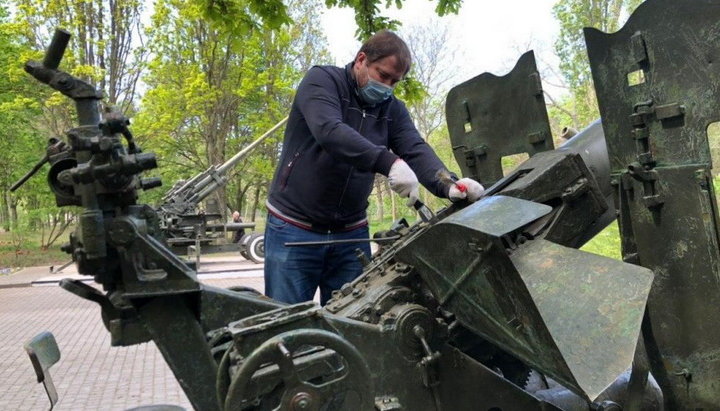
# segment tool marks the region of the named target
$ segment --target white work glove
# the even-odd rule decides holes
[[[398,159],[392,165],[388,175],[388,179],[391,189],[397,193],[402,197],[408,197],[407,205],[411,206],[418,200],[419,194],[419,182],[413,170],[402,159]]]
[[[478,182],[469,178],[462,178],[454,183],[450,188],[448,195],[451,201],[458,201],[466,198],[471,202],[475,202],[481,197],[484,192],[484,187]]]

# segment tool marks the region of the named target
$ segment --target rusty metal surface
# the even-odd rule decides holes
[[[522,214],[540,217],[550,209],[546,206],[510,197],[490,197],[458,212],[430,228],[413,242],[412,246],[399,251],[398,259],[415,267],[441,305],[455,314],[465,327],[498,345],[535,368],[551,376],[584,397],[594,399],[623,371],[630,367],[653,274],[643,268],[561,246],[541,239],[527,241],[511,249],[507,237],[530,221],[521,219],[507,209],[522,210]],[[444,244],[442,254],[437,253],[437,244]]]
[[[577,384],[593,400],[631,365],[653,274],[649,270],[618,261],[558,245],[549,241],[537,240],[530,242],[511,255],[511,259],[523,280],[546,326]]]
[[[503,186],[498,193],[552,206],[553,212],[544,219],[543,230],[543,238],[569,247],[578,248],[615,218],[614,208],[609,208],[606,199],[588,165],[594,165],[585,163],[580,155],[567,151],[556,150],[549,152],[539,153],[524,163],[493,187]],[[582,137],[583,132],[576,137]]]
[[[453,224],[462,225],[468,228],[479,231],[492,236],[498,237],[517,229],[551,212],[551,207],[546,205],[508,196],[497,195],[485,198],[450,216],[443,220],[442,224]]]
[[[541,81],[535,62],[534,53],[530,51],[522,55],[515,66],[508,74],[499,77],[489,73],[484,73],[451,89],[446,100],[446,115],[451,142],[456,160],[464,176],[474,178],[487,187],[493,184],[503,177],[501,159],[506,156],[523,153],[530,155],[553,149],[553,142],[547,115]]]
[[[584,30],[610,157],[616,204],[619,210],[624,259],[652,269],[657,274],[648,305],[650,321],[644,332],[653,372],[663,390],[667,409],[716,409],[720,404],[720,329],[715,326],[720,315],[720,250],[718,242],[718,218],[707,133],[707,125],[720,119],[720,71],[716,68],[720,54],[720,2],[713,0],[695,0],[679,2],[670,0],[649,0],[640,6],[620,31],[609,35],[593,29]]]

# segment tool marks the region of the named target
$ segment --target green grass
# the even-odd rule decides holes
[[[369,229],[371,237],[375,232],[389,230],[395,221],[388,213],[383,220],[369,218]],[[414,224],[417,218],[414,212],[408,212],[404,214],[398,213],[397,218],[398,220],[403,217],[405,218],[410,225]]]
[[[581,250],[604,256],[615,259],[621,260],[620,241],[617,222],[613,222],[582,247]],[[371,237],[374,232],[389,229],[394,221],[388,216],[383,220],[370,220],[370,231]],[[406,216],[409,223],[413,224],[415,220],[415,216]]]
[[[60,250],[60,245],[66,242],[70,231],[66,231],[56,243],[55,245],[46,250],[40,249],[41,237],[40,232],[29,232],[19,248],[18,249],[13,241],[13,235],[8,232],[0,232],[0,269],[7,268],[11,268],[52,265],[62,264],[70,260],[70,256]]]
[[[59,249],[61,244],[68,241],[69,229],[61,237],[54,246],[47,250],[40,250],[40,232],[29,233],[20,249],[16,250],[11,233],[5,232],[0,232],[0,269],[35,266],[45,266],[61,264],[69,261],[70,257]],[[582,250],[616,259],[621,259],[620,248],[620,242],[617,223],[613,223],[602,231],[593,239],[581,248]],[[390,229],[394,221],[388,214],[383,220],[370,220],[370,235],[378,231]],[[413,224],[416,220],[415,212],[408,210],[403,213],[409,224]],[[253,231],[264,232],[265,217],[256,219],[257,226]],[[399,218],[404,215],[398,215]]]
[[[583,246],[581,250],[608,257],[621,260],[620,241],[618,226],[617,221],[615,221],[599,233],[590,241]]]
[[[256,224],[254,229],[246,229],[246,233],[255,232],[264,233],[265,229],[266,221],[266,215],[267,214],[258,212],[256,218],[254,222]],[[249,219],[248,222],[250,222]]]
[[[60,246],[68,241],[72,229],[68,229],[60,237],[53,246],[46,250],[42,250],[40,246],[41,242],[41,236],[40,232],[29,232],[27,233],[19,248],[16,247],[13,234],[9,232],[0,232],[0,270],[9,268],[13,270],[17,268],[36,266],[45,266],[63,264],[71,260],[70,255],[60,250]],[[264,216],[256,218],[256,227],[252,230],[247,228],[246,232],[264,232],[265,222]]]

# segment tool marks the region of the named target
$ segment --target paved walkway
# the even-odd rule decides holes
[[[50,275],[48,267],[34,267],[6,276],[0,276],[0,410],[48,410],[49,404],[44,389],[37,382],[29,360],[23,348],[25,342],[41,331],[48,330],[54,334],[61,351],[61,360],[50,370],[60,398],[55,410],[122,410],[136,406],[154,404],[173,404],[192,409],[185,395],[153,343],[149,343],[127,347],[111,347],[109,336],[102,323],[98,305],[77,297],[55,285],[59,278],[77,276],[73,266],[56,275]],[[201,281],[210,285],[225,287],[244,285],[263,291],[262,267],[236,257],[217,257],[204,260],[199,275]]]

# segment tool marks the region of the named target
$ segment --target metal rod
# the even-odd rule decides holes
[[[44,164],[48,162],[50,156],[46,155],[35,165],[34,165],[32,169],[27,173],[19,180],[11,186],[9,190],[13,193],[15,191],[21,186],[39,170]]]
[[[382,242],[393,241],[398,239],[402,236],[397,236],[378,238],[349,239],[332,240],[320,241],[298,242],[287,242],[283,245],[287,247],[306,246],[326,245],[339,244],[355,243],[372,242],[370,241],[378,242]]]
[[[75,262],[72,260],[70,260],[58,268],[56,270],[53,265],[50,268],[50,272],[54,274],[55,273],[61,272],[61,271],[69,266]]]
[[[212,165],[208,170],[200,175],[202,177],[192,189],[195,194],[186,200],[188,204],[198,204],[207,197],[219,188],[227,183],[226,173],[240,161],[244,156],[258,145],[264,140],[287,122],[288,118],[287,116],[253,142],[236,154],[230,159],[215,169]],[[187,182],[179,192],[190,184]]]
[[[281,127],[286,124],[288,118],[287,116],[257,139],[235,155],[225,163],[218,168],[218,173],[222,175],[230,168],[234,166],[236,162],[266,138],[272,134]]]

